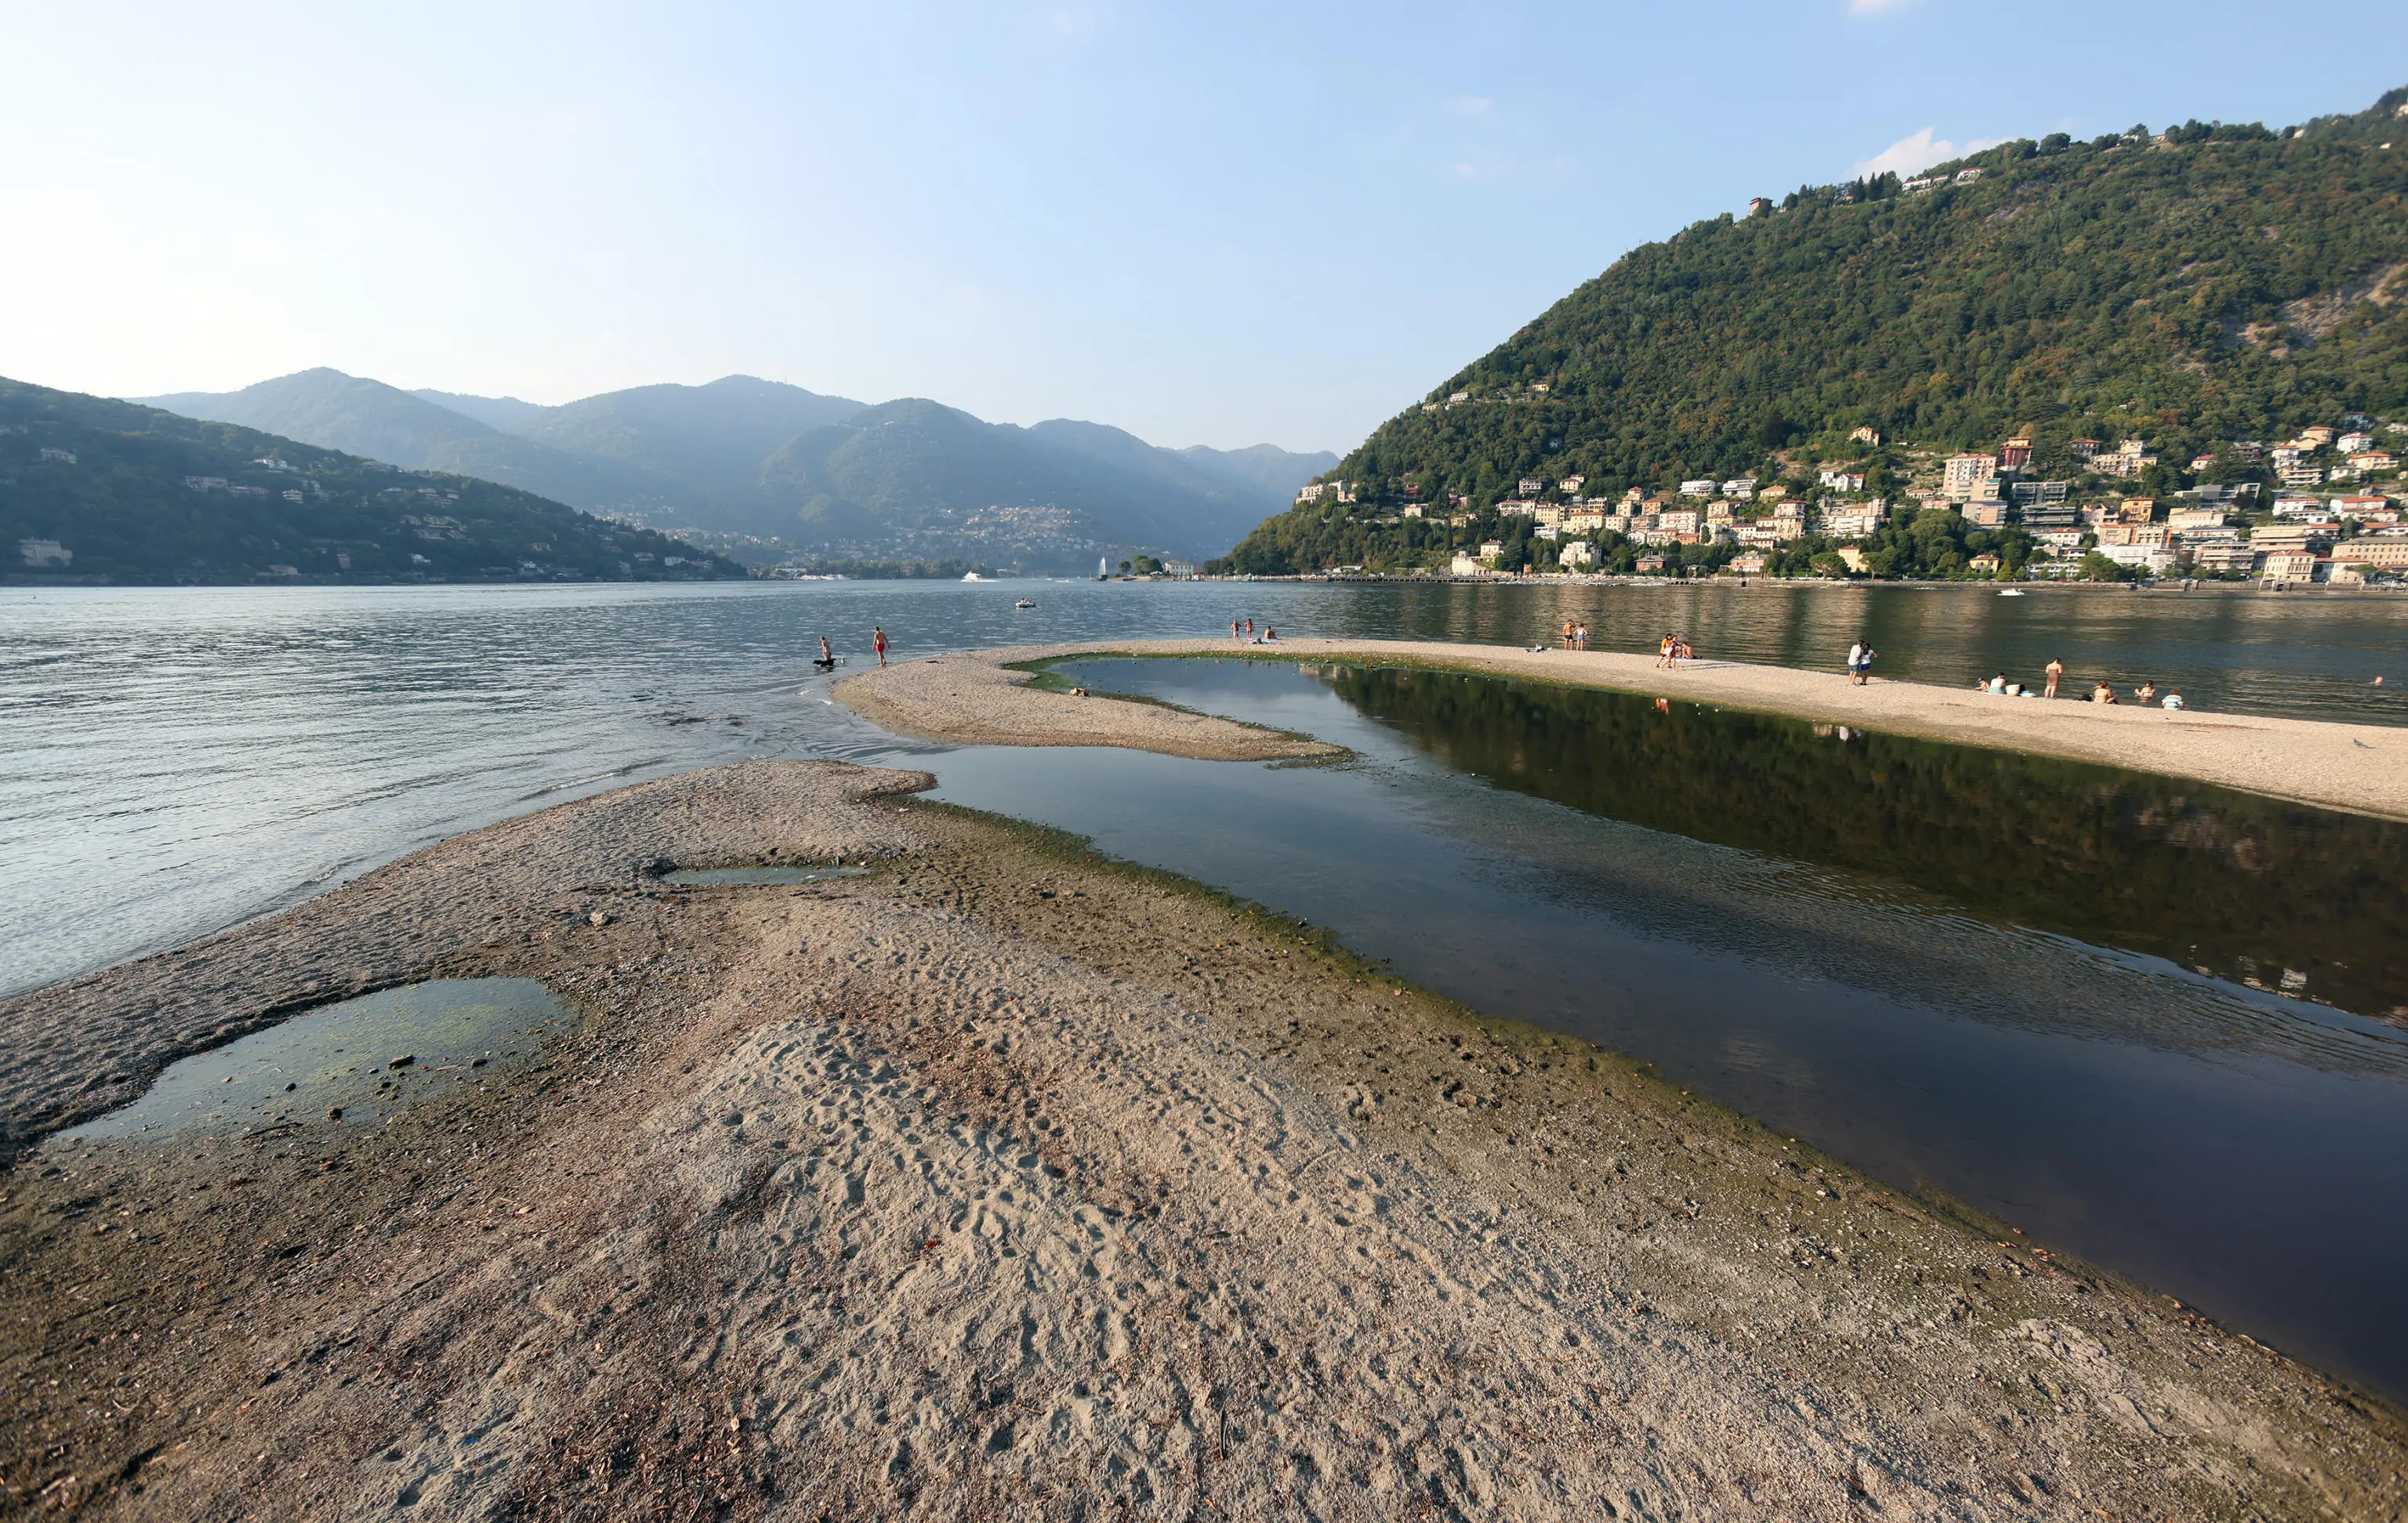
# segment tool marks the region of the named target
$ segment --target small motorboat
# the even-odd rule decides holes
[[[2007,597],[2019,597],[2027,595],[2021,589],[2010,589],[2001,590],[1997,596]]]
[[[1038,606],[1033,599],[1023,597],[1016,600],[1013,607],[1020,610],[1032,609]]]

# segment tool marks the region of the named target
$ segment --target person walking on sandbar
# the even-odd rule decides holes
[[[886,656],[888,642],[882,626],[873,625],[873,642],[881,668],[887,665]]]

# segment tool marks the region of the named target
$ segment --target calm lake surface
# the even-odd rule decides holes
[[[2072,676],[2177,685],[2197,707],[2408,724],[2408,599],[1959,589],[1007,583],[0,592],[0,992],[35,986],[180,943],[291,903],[435,840],[622,783],[749,756],[816,756],[929,768],[950,797],[1096,836],[1101,845],[1309,917],[1431,988],[1619,1047],[1901,1185],[1926,1184],[2206,1308],[2301,1356],[2408,1395],[2408,1315],[2390,1280],[2408,1245],[2408,1056],[2384,1014],[2401,1002],[2400,840],[2391,827],[2118,774],[1596,695],[1265,663],[1120,663],[1102,683],[1328,736],[1360,754],[1347,768],[1258,768],[1084,751],[953,750],[896,740],[833,705],[806,663],[823,631],[857,660],[876,621],[904,656],[1004,642],[1211,635],[1245,615],[1287,633],[1538,643],[1567,618],[1586,619],[1599,646],[1641,650],[1674,628],[1709,655],[1827,668],[1857,632],[1871,635],[1886,676],[1952,682],[2064,658]]]
[[[856,661],[882,623],[901,656],[1017,641],[1211,635],[1243,615],[1288,633],[1535,643],[1568,618],[1587,619],[1599,648],[1648,649],[1667,627],[1685,631],[1703,655],[1834,668],[1856,632],[1872,635],[1885,677],[1966,682],[2000,668],[2027,678],[2061,654],[2076,685],[2096,673],[2180,686],[2195,706],[2408,725],[2408,598],[2038,590],[2012,600],[1977,588],[1256,584],[1005,582],[0,591],[0,847],[12,869],[0,879],[0,994],[94,970],[274,911],[417,847],[528,810],[645,777],[754,755],[884,755],[893,740],[823,701],[806,663],[823,631]]]
[[[2368,1015],[2408,1005],[2401,924],[2408,828],[2132,774],[1630,698],[1454,675],[1257,662],[1087,661],[1065,668],[1088,684],[1308,733],[1351,747],[1358,759],[1340,767],[1232,766],[1097,750],[968,750],[934,759],[940,797],[1091,836],[1102,851],[1182,873],[1311,921],[1409,979],[1494,1014],[1525,1019],[1657,1062],[1668,1074],[1899,1185],[1944,1195],[2189,1302],[2290,1352],[2397,1394],[2408,1394],[2408,1314],[2396,1275],[2408,1252],[2408,1032]]]

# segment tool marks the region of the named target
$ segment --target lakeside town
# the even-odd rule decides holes
[[[2134,581],[2175,577],[2289,586],[2358,586],[2408,577],[2408,524],[2401,523],[2399,448],[2408,424],[2354,412],[2281,440],[2229,439],[2183,462],[2164,461],[2145,438],[2037,439],[2029,431],[2006,438],[1993,451],[1947,453],[1894,444],[1873,426],[1856,427],[1841,449],[1778,455],[1779,477],[1698,478],[1594,496],[1584,475],[1520,478],[1514,494],[1484,508],[1461,492],[1426,502],[1408,477],[1399,502],[1375,503],[1361,484],[1335,480],[1306,484],[1296,500],[1369,528],[1446,530],[1412,536],[1417,566],[1341,565],[1339,573],[1410,569],[1469,578],[1601,573],[1645,576],[1932,577],[1949,580]]]

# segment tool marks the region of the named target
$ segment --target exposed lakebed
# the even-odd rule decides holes
[[[58,1135],[60,1142],[146,1141],[195,1132],[253,1137],[307,1125],[356,1125],[374,1120],[398,1107],[499,1075],[575,1020],[574,1013],[538,981],[522,977],[433,981],[382,990],[308,1012],[223,1046],[186,1057],[169,1067],[137,1100]]]
[[[1353,748],[1353,763],[1314,769],[1235,766],[1120,752],[977,748],[930,759],[941,797],[1076,830],[1113,854],[1168,869],[1307,918],[1414,981],[1494,1015],[1526,1019],[1658,1062],[1668,1073],[1900,1185],[1952,1199],[2200,1306],[2325,1367],[2408,1393],[2408,1317],[2392,1281],[2408,1243],[2408,1036],[2382,1019],[2408,1001],[2401,937],[2408,827],[2129,773],[1616,695],[1441,673],[1268,662],[1096,660],[1062,668],[1079,682],[1307,734]]]

